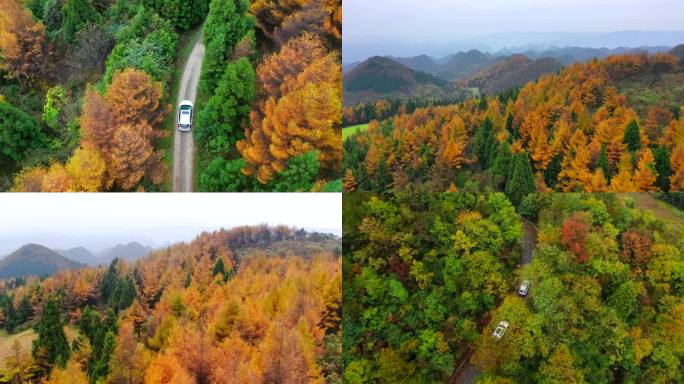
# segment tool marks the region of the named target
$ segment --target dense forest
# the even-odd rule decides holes
[[[126,1],[66,0],[0,0],[0,146],[0,190],[29,191],[161,191],[170,189],[175,99],[182,65],[194,43],[200,37],[207,48],[200,79],[195,136],[198,142],[198,188],[204,190],[340,190],[341,68],[339,50],[341,35],[341,2],[337,0],[284,1],[238,0],[144,0]]]
[[[341,133],[342,75],[340,50],[342,13],[340,0],[269,1],[258,0],[213,0],[204,30],[207,52],[203,65],[199,88],[196,138],[200,146],[198,189],[206,191],[341,191]],[[233,22],[225,23],[236,12],[244,17]]]
[[[556,74],[543,76],[537,81],[492,97],[468,100],[457,104],[419,108],[412,112],[400,107],[396,116],[382,121],[373,121],[364,132],[352,136],[344,141],[344,184],[348,190],[374,191],[401,190],[416,184],[425,184],[430,190],[438,192],[460,189],[467,191],[491,189],[504,191],[517,206],[528,193],[553,191],[616,192],[651,191],[678,191],[684,189],[684,121],[682,91],[684,84],[684,64],[681,58],[669,53],[644,54],[614,56],[568,66]],[[385,117],[386,104],[378,102],[374,111],[377,116]],[[354,110],[348,110],[347,119],[354,117]]]
[[[359,193],[344,196],[345,233],[343,258],[344,316],[344,379],[351,383],[424,383],[453,382],[464,363],[477,372],[477,383],[602,383],[606,382],[673,383],[684,381],[684,265],[682,235],[684,228],[684,214],[648,195],[590,194],[537,194],[534,207],[521,219],[503,194],[435,193],[404,192],[391,195],[377,196]],[[528,233],[520,225],[532,226],[534,250],[530,261],[521,257]],[[511,324],[500,340],[492,336],[495,326],[504,320]],[[522,297],[514,293],[522,280],[531,281],[530,295]]]
[[[272,227],[242,227],[201,234],[192,242],[173,245],[132,263],[116,259],[107,267],[61,271],[46,279],[26,278],[6,280],[0,283],[0,323],[10,335],[32,328],[36,333],[31,346],[25,347],[17,338],[0,366],[0,382],[17,383],[40,382],[61,384],[96,383],[336,383],[341,381],[341,245],[338,237],[281,226]]]

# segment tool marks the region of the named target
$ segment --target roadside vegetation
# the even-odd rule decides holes
[[[336,0],[310,0],[299,2],[275,1],[225,1],[213,0],[202,37],[207,48],[200,79],[196,128],[194,133],[198,143],[198,189],[205,191],[341,191],[341,67],[340,60],[341,32],[341,2]]]
[[[0,5],[0,65],[3,76],[0,81],[1,107],[5,112],[2,121],[3,153],[0,157],[1,188],[18,191],[120,191],[161,190],[168,171],[163,159],[169,146],[161,123],[171,110],[169,90],[174,68],[179,36],[202,22],[208,10],[208,1],[149,0],[108,2],[94,2],[87,0],[33,0],[25,4],[14,0],[1,0]]]
[[[684,363],[684,259],[682,255],[684,223],[681,219],[662,220],[653,212],[640,208],[645,202],[635,202],[630,195],[608,194],[540,194],[526,216],[535,221],[538,232],[532,263],[517,266],[520,261],[521,220],[503,194],[433,193],[401,193],[379,196],[354,193],[344,200],[344,249],[343,253],[345,305],[344,318],[344,378],[348,383],[444,382],[468,353],[474,351],[465,363],[474,365],[479,372],[477,383],[514,383],[681,382]],[[531,282],[528,296],[522,297],[515,292],[523,279]],[[510,324],[500,339],[492,336],[501,320]]]

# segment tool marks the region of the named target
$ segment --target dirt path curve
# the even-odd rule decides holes
[[[477,378],[481,373],[477,367],[470,362],[473,351],[468,345],[466,354],[459,362],[452,376],[448,379],[447,383],[452,384],[474,384]],[[531,263],[537,241],[537,228],[533,223],[521,217],[523,236],[521,240],[521,264],[523,265]]]
[[[173,192],[192,192],[194,181],[193,173],[194,165],[194,145],[193,132],[182,132],[175,128],[174,141],[173,170]],[[201,67],[205,52],[205,48],[200,38],[196,42],[186,63],[182,75],[177,102],[172,113],[177,113],[176,109],[181,100],[189,100],[195,102]],[[196,114],[192,119],[196,119]]]

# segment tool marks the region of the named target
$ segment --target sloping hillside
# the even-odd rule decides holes
[[[82,263],[93,266],[99,265],[98,259],[93,252],[83,247],[77,247],[64,250],[54,250],[63,256],[69,259]]]
[[[59,270],[82,268],[86,265],[69,259],[52,250],[40,245],[34,244],[29,244],[20,248],[0,261],[0,278],[16,277],[20,277],[33,275],[37,276],[50,275]]]
[[[396,98],[401,99],[417,97],[443,99],[452,96],[453,89],[447,81],[421,71],[416,71],[388,58],[382,57],[372,57],[359,65],[344,76],[344,105],[351,105],[362,102],[367,102],[384,98]]]
[[[141,244],[137,242],[130,242],[126,244],[119,244],[114,247],[101,252],[99,256],[99,260],[105,260],[107,263],[115,258],[125,259],[130,261],[138,259],[147,255],[155,249]]]
[[[479,72],[475,75],[457,83],[469,88],[477,88],[487,95],[491,95],[499,93],[512,88],[521,86],[531,81],[535,81],[542,75],[559,71],[562,66],[560,62],[551,58],[543,58],[533,61],[523,55],[516,54],[507,59]]]

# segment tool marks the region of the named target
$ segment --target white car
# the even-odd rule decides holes
[[[179,105],[178,109],[177,122],[177,126],[178,130],[183,131],[188,131],[192,130],[193,112],[193,103],[187,100],[183,100]]]
[[[518,290],[518,294],[521,296],[527,296],[528,292],[529,292],[530,282],[531,281],[525,280],[521,283],[521,284]]]
[[[499,339],[501,339],[509,326],[509,323],[506,321],[501,321],[494,331],[493,333],[493,337]]]

